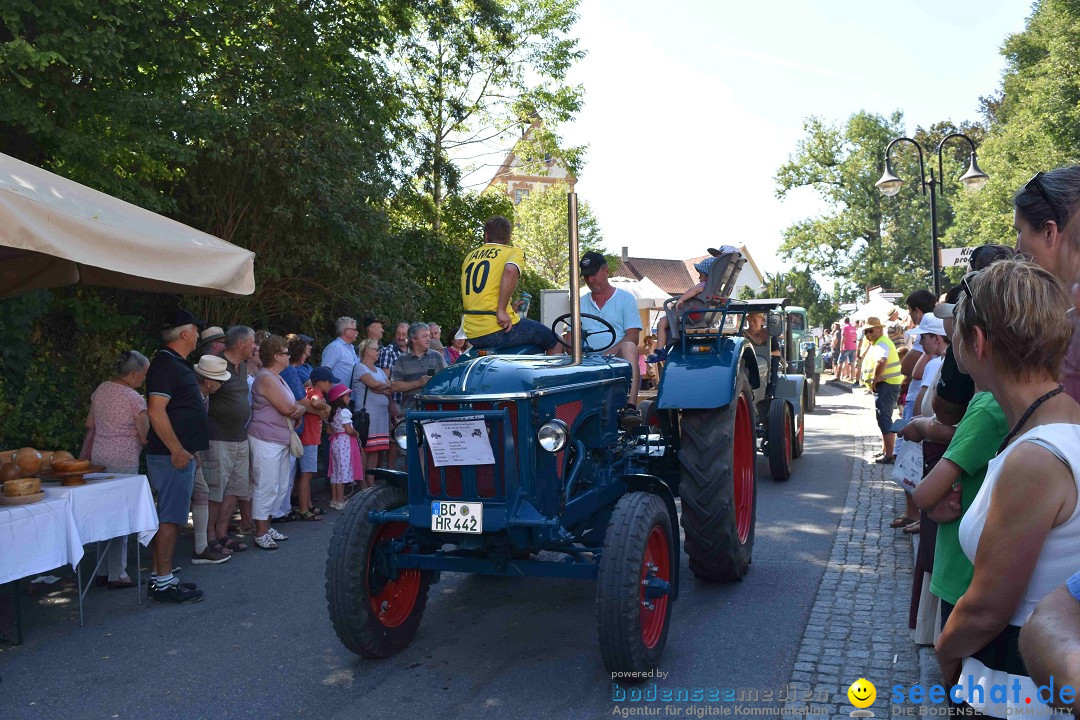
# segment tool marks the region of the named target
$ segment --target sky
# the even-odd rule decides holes
[[[573,123],[557,128],[567,144],[589,146],[577,187],[580,201],[588,201],[599,221],[609,251],[617,253],[626,245],[631,256],[685,258],[702,255],[708,246],[745,243],[764,273],[787,269],[776,255],[784,228],[823,209],[811,191],[800,191],[781,201],[775,197],[775,173],[793,151],[809,115],[840,123],[859,109],[885,115],[902,109],[908,131],[941,120],[979,119],[979,98],[997,91],[1005,61],[998,51],[1008,34],[1023,31],[1030,0],[894,0],[885,3],[862,0],[705,1],[583,0],[576,32],[587,55],[572,71],[570,80],[585,87],[585,106]]]

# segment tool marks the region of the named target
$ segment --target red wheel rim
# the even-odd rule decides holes
[[[740,543],[746,543],[750,529],[753,511],[753,492],[755,453],[752,427],[749,406],[745,396],[740,394],[736,407],[733,457],[733,483],[736,518],[736,528]]]
[[[401,537],[407,529],[407,522],[386,523],[379,527],[369,548],[367,563],[369,574],[369,604],[373,617],[381,624],[387,627],[397,627],[407,620],[414,608],[420,589],[420,571],[415,569],[400,570],[397,580],[386,580],[378,594],[371,594],[372,581],[376,579],[371,556],[372,551],[378,543]]]
[[[664,626],[669,596],[665,594],[651,600],[647,598],[645,581],[651,576],[670,583],[670,553],[667,533],[658,525],[651,529],[647,541],[641,568],[639,589],[639,619],[643,643],[648,648],[654,648],[660,640]]]

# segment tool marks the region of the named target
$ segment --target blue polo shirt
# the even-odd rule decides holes
[[[615,342],[621,340],[629,329],[638,329],[642,328],[637,302],[633,295],[627,291],[619,288],[615,288],[614,294],[608,299],[603,308],[599,308],[594,301],[591,292],[582,297],[581,302],[582,313],[597,315],[612,325],[616,332]],[[588,318],[582,318],[582,329],[591,333],[605,333],[605,338],[597,338],[602,343],[606,338],[606,329],[599,323]]]

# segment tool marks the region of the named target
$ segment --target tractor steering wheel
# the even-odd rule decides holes
[[[592,353],[602,352],[613,346],[618,339],[614,327],[601,317],[591,314],[581,313],[581,318],[588,318],[596,321],[603,325],[605,329],[590,332],[582,328],[582,351]],[[560,316],[553,321],[551,328],[555,334],[557,341],[572,353],[572,347],[562,339],[562,333],[555,328],[562,322],[568,329],[572,329],[568,320],[572,317],[572,313],[567,313]],[[611,340],[601,347],[595,348],[591,347],[587,341],[590,336],[610,334]]]

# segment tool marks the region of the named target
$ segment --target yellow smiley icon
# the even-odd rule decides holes
[[[859,678],[848,689],[848,697],[853,706],[862,709],[866,708],[873,704],[876,698],[876,688],[871,682],[863,678]]]

